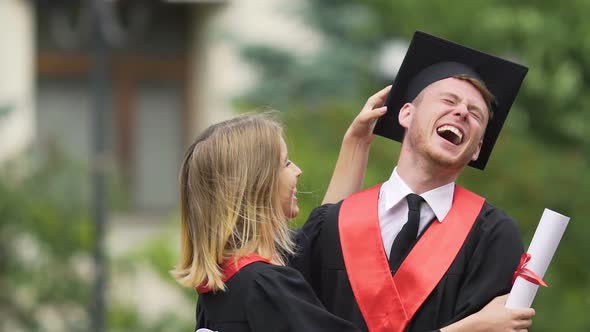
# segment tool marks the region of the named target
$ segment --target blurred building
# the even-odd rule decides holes
[[[209,19],[227,1],[162,1],[127,0],[114,2],[113,15],[120,26],[109,27],[123,32],[118,40],[112,40],[109,75],[110,81],[107,97],[108,128],[104,133],[110,153],[107,159],[111,176],[128,199],[126,203],[132,210],[153,211],[164,211],[177,206],[177,176],[179,166],[186,143],[216,116],[205,113],[204,99],[207,89],[203,73],[206,66],[205,37]],[[0,4],[0,19],[3,25],[0,35],[0,71],[3,75],[0,86],[0,160],[7,159],[21,152],[34,141],[40,149],[57,147],[69,158],[89,167],[91,161],[92,99],[89,80],[90,62],[88,51],[93,42],[89,36],[89,18],[90,1],[56,1],[2,0]]]
[[[0,1],[0,22],[2,22],[2,29],[0,29],[0,156],[0,162],[13,158],[29,145],[34,136],[34,43],[33,39],[34,33],[34,18],[29,1],[11,0]]]

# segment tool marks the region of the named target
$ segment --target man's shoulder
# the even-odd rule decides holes
[[[516,220],[507,214],[506,212],[487,201],[485,201],[473,227],[469,234],[464,246],[465,253],[469,253],[468,256],[479,254],[480,255],[499,255],[504,257],[504,261],[511,264],[520,257],[523,251],[524,244]]]
[[[492,203],[486,197],[468,189],[468,188],[461,187],[462,189],[472,193],[483,198],[484,199],[484,203],[480,212],[478,216],[479,219],[491,220],[492,224],[494,222],[507,221],[516,224],[516,220],[503,210]]]
[[[492,203],[490,201],[486,200],[483,205],[480,213],[480,217],[492,220],[508,220],[512,222],[516,223],[515,219],[502,209],[498,207]]]
[[[517,221],[506,212],[492,203],[486,200],[479,214],[477,224],[481,232],[488,233],[503,234],[507,236],[520,238],[520,233]]]

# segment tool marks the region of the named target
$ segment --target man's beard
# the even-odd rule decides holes
[[[471,160],[471,158],[475,152],[475,148],[469,148],[463,151],[458,155],[449,156],[442,151],[438,151],[436,147],[428,144],[426,136],[422,133],[417,133],[417,134],[410,136],[410,140],[418,154],[423,156],[434,165],[449,169],[463,169]]]
[[[425,147],[426,150],[424,151],[427,158],[435,164],[442,167],[451,169],[460,169],[464,167],[471,161],[470,154],[464,152],[457,156],[450,157],[438,151],[432,151],[435,149]]]

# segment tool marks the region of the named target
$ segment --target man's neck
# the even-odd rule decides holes
[[[399,176],[415,193],[420,194],[456,181],[462,170],[451,169],[423,161],[413,160],[401,154],[398,161],[397,170]]]

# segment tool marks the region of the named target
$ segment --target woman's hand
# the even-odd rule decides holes
[[[441,332],[507,332],[526,332],[532,324],[532,318],[535,314],[535,310],[531,308],[525,308],[511,309],[505,307],[506,300],[508,295],[498,296],[478,312],[464,319],[442,329]]]
[[[482,322],[487,327],[484,331],[519,331],[517,332],[527,331],[532,324],[532,318],[535,314],[535,310],[531,308],[510,309],[505,307],[507,295],[497,297],[484,307],[481,311],[477,313]]]
[[[369,153],[371,143],[374,138],[373,129],[377,119],[387,111],[383,105],[392,86],[388,86],[375,94],[369,98],[360,112],[353,121],[345,133],[338,159],[335,166],[333,174],[322,204],[331,203],[335,203],[362,189]]]
[[[378,118],[387,112],[387,108],[384,104],[391,89],[391,85],[389,85],[372,96],[367,101],[348,129],[344,137],[344,141],[348,140],[356,142],[361,142],[370,145],[370,144],[374,138],[373,129]]]

